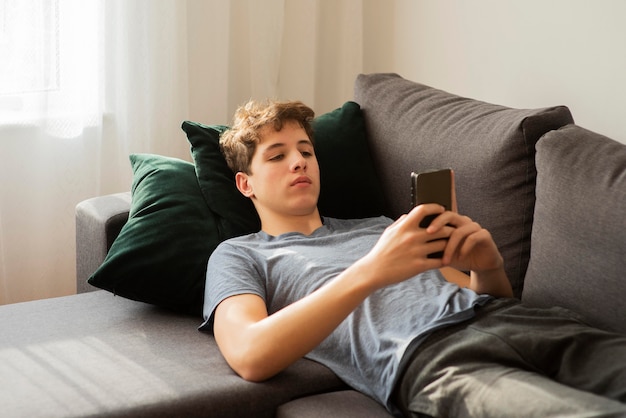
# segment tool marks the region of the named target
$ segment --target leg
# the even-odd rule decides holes
[[[474,372],[463,371],[456,367],[443,369],[437,380],[432,381],[408,402],[408,410],[413,414],[426,414],[436,417],[555,417],[620,417],[626,415],[626,405],[586,392],[577,390],[553,381],[533,372],[490,365],[481,366],[477,363]]]
[[[498,336],[521,355],[528,368],[563,384],[622,402],[626,402],[626,336],[608,332],[591,327],[581,321],[577,315],[568,310],[560,308],[544,309],[533,309],[520,305],[498,311],[477,322],[476,327]]]
[[[456,326],[431,342],[431,337],[410,364],[397,393],[398,404],[403,406],[408,416],[419,416],[420,413],[435,416],[616,416],[626,415],[626,405],[588,392],[595,388],[596,392],[616,395],[617,400],[625,386],[622,379],[626,376],[626,340],[588,328],[562,315],[515,306],[486,314],[482,313],[471,324]],[[599,347],[600,357],[607,356],[615,361],[610,364],[597,367],[593,360],[585,359],[591,346]],[[596,358],[595,363],[610,363]],[[560,379],[566,386],[552,379]],[[578,386],[583,391],[566,385]],[[598,339],[599,333],[606,336]]]

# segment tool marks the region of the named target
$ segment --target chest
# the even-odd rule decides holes
[[[270,314],[298,300],[316,290],[338,275],[359,259],[368,253],[377,241],[380,233],[363,231],[356,237],[349,234],[336,234],[320,237],[306,237],[306,239],[296,239],[285,242],[281,247],[267,251],[262,274],[266,287],[266,296]]]

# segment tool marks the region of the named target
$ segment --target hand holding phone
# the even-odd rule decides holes
[[[441,169],[417,173],[411,172],[411,187],[412,207],[428,203],[436,203],[444,207],[446,211],[452,210],[452,173],[451,169]],[[427,228],[437,215],[427,215],[420,223],[420,228]],[[428,258],[441,258],[443,255],[442,251],[434,254],[429,254]]]

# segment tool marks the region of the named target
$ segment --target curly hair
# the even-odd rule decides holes
[[[241,172],[249,174],[251,161],[264,129],[269,127],[278,133],[287,122],[296,122],[304,129],[312,143],[314,142],[312,123],[314,116],[314,111],[300,101],[273,101],[269,100],[261,102],[251,100],[237,109],[234,116],[232,127],[221,135],[220,142],[220,149],[229,167],[234,173]]]

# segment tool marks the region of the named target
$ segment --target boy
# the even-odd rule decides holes
[[[261,219],[261,232],[223,242],[215,251],[208,264],[203,329],[212,327],[218,346],[230,366],[243,378],[255,382],[270,378],[303,356],[326,365],[348,384],[381,402],[393,413],[408,416],[548,416],[555,414],[598,416],[626,413],[626,349],[626,338],[586,327],[572,314],[561,309],[541,310],[524,308],[513,298],[500,254],[489,232],[467,217],[434,204],[420,205],[394,222],[383,217],[357,220],[340,220],[321,217],[317,205],[321,181],[310,127],[314,112],[300,102],[250,102],[237,111],[232,128],[223,135],[220,144],[240,192],[251,199]],[[419,228],[423,216],[438,215],[428,228]],[[426,257],[436,251],[445,251],[440,260]]]

